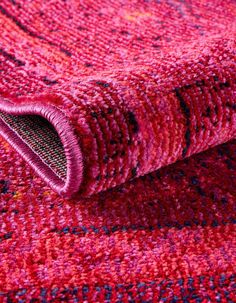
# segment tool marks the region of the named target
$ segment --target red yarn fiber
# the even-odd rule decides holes
[[[1,134],[0,205],[0,302],[117,302],[236,302],[236,231],[235,227],[236,175],[236,42],[236,1],[144,0],[88,1],[70,0],[42,1],[2,0],[0,4],[0,130]]]

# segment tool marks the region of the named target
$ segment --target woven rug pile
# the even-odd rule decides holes
[[[94,302],[119,303],[236,302],[236,2],[232,0],[85,0],[1,0],[0,5],[0,242],[0,303]]]

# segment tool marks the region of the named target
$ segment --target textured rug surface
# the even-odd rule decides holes
[[[236,2],[232,0],[222,1],[145,0],[135,1],[81,1],[77,0],[45,1],[1,0],[0,5],[0,147],[0,302],[164,302],[236,302],[236,93]]]

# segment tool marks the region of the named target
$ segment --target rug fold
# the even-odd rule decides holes
[[[0,104],[1,130],[2,134],[48,184],[60,194],[69,197],[76,195],[88,196],[113,187],[189,156],[230,140],[235,136],[236,125],[235,90],[236,85],[235,40],[231,38],[223,39],[216,37],[204,41],[197,49],[194,43],[174,55],[163,57],[146,63],[142,66],[134,66],[125,70],[105,71],[101,73],[75,80],[43,93],[26,97],[10,98],[1,98]]]

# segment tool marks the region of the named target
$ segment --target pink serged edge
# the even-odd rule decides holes
[[[65,115],[57,108],[51,105],[46,105],[38,103],[23,105],[17,105],[5,99],[0,98],[0,111],[10,114],[17,115],[36,115],[41,116],[48,120],[53,126],[57,132],[63,145],[67,163],[67,167],[66,180],[64,181],[57,176],[40,158],[18,135],[15,131],[8,126],[0,116],[0,133],[10,144],[31,166],[42,179],[54,190],[61,195],[68,198],[72,197],[76,193],[78,192],[83,178],[83,164],[82,153],[79,144],[78,139],[75,135],[72,127],[69,123]]]

